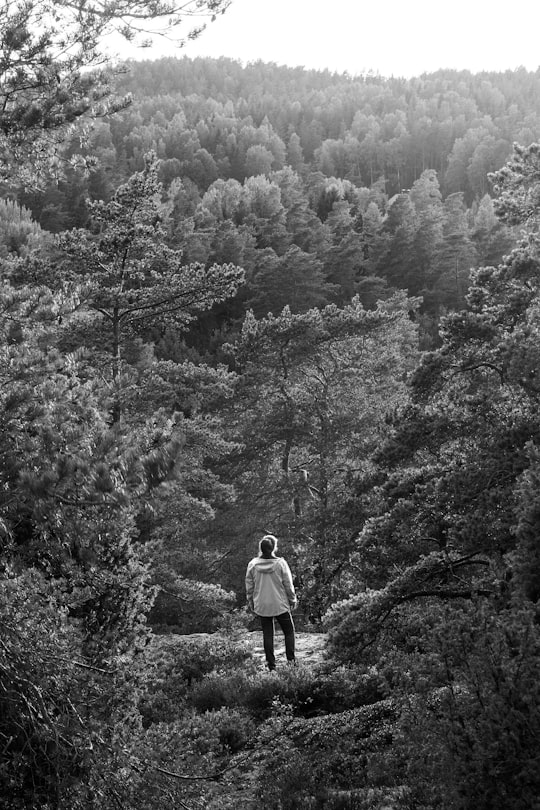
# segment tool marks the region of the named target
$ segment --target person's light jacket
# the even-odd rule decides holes
[[[295,608],[297,604],[297,600],[290,569],[285,559],[276,557],[267,558],[257,557],[250,561],[247,567],[245,583],[248,605],[258,616],[274,616],[282,614]]]

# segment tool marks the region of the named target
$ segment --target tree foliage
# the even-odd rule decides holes
[[[190,20],[193,26],[186,34],[187,38],[196,37],[204,28],[201,21],[225,10],[229,0],[210,0],[201,3],[190,0],[180,3],[158,0],[149,3],[136,0],[97,1],[89,6],[69,0],[39,0],[35,3],[24,0],[3,0],[0,33],[0,134],[1,176],[6,179],[16,173],[23,182],[34,184],[42,171],[50,171],[54,166],[70,125],[82,117],[92,117],[119,109],[127,104],[127,98],[114,100],[109,75],[104,69],[108,60],[103,46],[105,37],[115,32],[125,39],[141,44],[151,35],[166,35],[174,39],[174,30]]]
[[[74,314],[63,338],[65,344],[69,339],[70,325],[75,338],[108,354],[115,402],[115,420],[119,420],[121,411],[122,364],[129,353],[128,342],[143,341],[151,329],[163,332],[173,326],[180,332],[203,311],[231,296],[243,280],[243,271],[232,265],[213,265],[208,268],[194,263],[188,266],[183,264],[181,252],[168,247],[161,224],[159,196],[161,187],[157,178],[157,164],[151,154],[144,172],[134,174],[128,182],[117,190],[109,202],[93,203],[89,207],[94,234],[84,230],[73,230],[58,237],[58,245],[67,259],[61,282],[65,290],[69,289],[73,304]],[[163,382],[175,372],[165,367]],[[94,314],[90,321],[87,316],[89,312]]]
[[[419,303],[398,294],[373,310],[365,310],[357,297],[344,307],[333,305],[295,315],[287,306],[281,313],[257,320],[251,312],[245,317],[240,338],[230,347],[240,379],[231,412],[233,430],[240,449],[231,455],[229,474],[237,484],[239,513],[250,517],[245,530],[250,535],[255,527],[271,525],[295,546],[304,609],[318,619],[322,607],[349,587],[348,560],[351,525],[349,480],[356,470],[369,468],[368,458],[384,432],[384,415],[406,398],[405,380],[417,357],[417,331],[409,315]]]
[[[425,356],[412,380],[411,401],[396,418],[391,434],[378,453],[377,505],[357,536],[356,566],[365,588],[349,600],[333,606],[329,619],[335,651],[349,659],[386,666],[390,681],[406,698],[404,733],[414,732],[402,746],[409,759],[423,764],[412,768],[415,800],[425,806],[526,806],[538,786],[532,742],[538,732],[538,716],[531,709],[536,688],[528,680],[537,656],[537,555],[531,542],[536,518],[534,488],[539,430],[535,356],[538,304],[538,241],[529,201],[516,178],[533,174],[536,147],[516,150],[511,163],[494,178],[500,186],[499,213],[530,227],[519,245],[498,267],[480,268],[473,273],[466,310],[443,319],[442,348]],[[358,481],[360,497],[367,482]],[[501,726],[500,717],[513,718]]]
[[[188,361],[159,361],[143,340],[151,331],[176,325],[179,330],[205,309],[234,292],[243,275],[236,267],[184,267],[177,252],[167,247],[159,226],[159,186],[151,160],[146,171],[133,177],[106,205],[95,205],[96,231],[67,232],[43,251],[5,260],[2,290],[2,451],[0,456],[2,556],[6,637],[1,670],[8,695],[0,733],[3,741],[2,788],[16,806],[86,806],[88,790],[113,803],[114,787],[98,785],[101,768],[120,768],[130,751],[129,733],[140,725],[138,656],[148,637],[147,620],[157,590],[163,590],[175,569],[177,581],[170,590],[177,600],[221,607],[231,599],[221,588],[201,585],[197,573],[169,558],[169,572],[162,577],[156,559],[163,565],[169,541],[212,514],[211,501],[230,498],[230,490],[209,470],[209,460],[229,450],[210,405],[231,396],[232,379],[228,371]],[[35,656],[29,646],[40,622],[48,631],[48,647]],[[94,673],[86,682],[78,672]]]

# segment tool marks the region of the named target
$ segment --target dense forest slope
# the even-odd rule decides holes
[[[357,292],[366,307],[398,288],[423,297],[422,315],[424,345],[436,339],[438,315],[463,304],[471,266],[498,263],[515,236],[494,217],[489,173],[503,166],[515,141],[527,145],[540,136],[540,97],[538,76],[522,70],[497,74],[443,71],[410,80],[347,76],[257,63],[244,67],[230,59],[166,59],[131,64],[129,73],[119,78],[119,91],[134,94],[129,109],[95,125],[87,151],[101,163],[86,181],[76,175],[40,194],[21,193],[19,197],[44,229],[57,231],[87,223],[86,197],[107,199],[117,185],[143,166],[144,155],[152,149],[159,159],[171,239],[188,261],[233,261],[245,267],[248,283],[232,315],[239,317],[247,304],[261,314],[279,309],[288,302],[295,311],[334,301],[344,302]]]
[[[122,86],[135,93],[137,111],[143,120],[128,117],[130,133],[143,135],[145,125],[155,124],[154,137],[160,137],[181,106],[194,148],[207,149],[218,162],[221,177],[229,160],[229,176],[242,180],[247,174],[244,158],[249,146],[260,145],[272,153],[273,169],[280,169],[284,160],[296,170],[302,158],[310,169],[368,186],[383,175],[389,196],[411,186],[425,168],[437,170],[443,194],[464,192],[468,204],[489,190],[486,173],[500,167],[509,154],[514,140],[526,146],[540,136],[540,96],[538,75],[524,70],[473,74],[466,71],[441,71],[408,80],[372,76],[358,77],[258,63],[244,67],[230,59],[166,59],[135,64]],[[168,153],[162,157],[181,157]]]

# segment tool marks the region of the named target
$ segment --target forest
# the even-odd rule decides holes
[[[5,810],[156,810],[160,807],[219,810],[534,810],[540,794],[540,543],[540,73],[441,71],[406,80],[219,59],[161,58],[104,69],[95,43],[113,27],[134,39],[138,24],[166,13],[168,4],[97,0],[93,13],[66,0],[7,4],[0,25],[0,792]],[[245,605],[245,565],[267,532],[275,534],[296,578],[298,631],[325,636],[324,660],[267,673],[245,640],[260,627]],[[191,6],[215,16],[227,0],[196,0],[167,24],[185,22]]]

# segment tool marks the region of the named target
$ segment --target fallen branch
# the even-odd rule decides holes
[[[66,663],[69,663],[75,666],[99,672],[100,673],[108,675],[112,675],[116,674],[119,670],[108,670],[88,664],[80,661],[68,659],[59,659]]]

